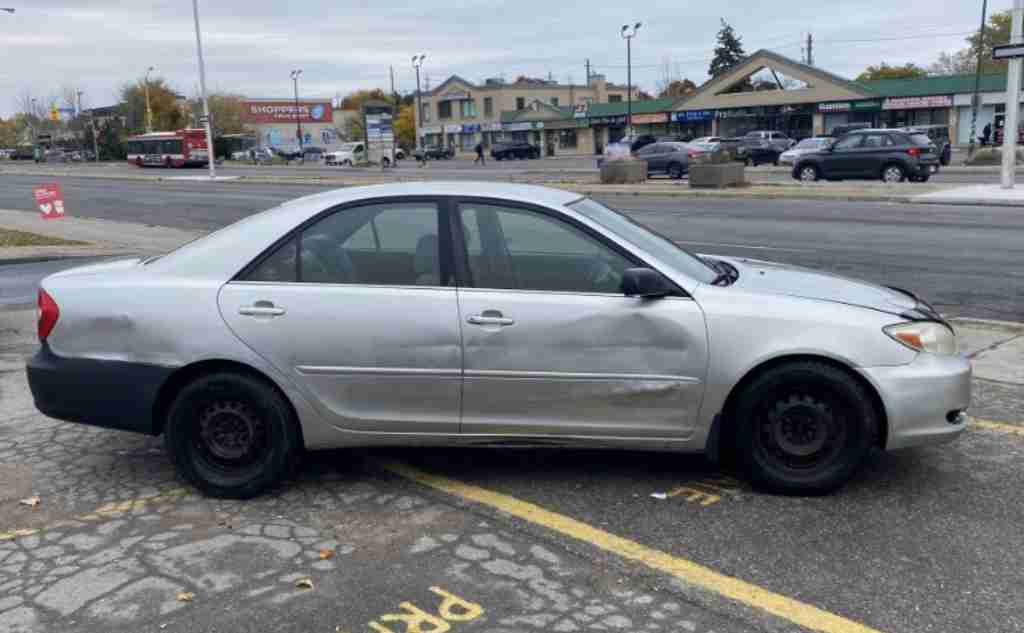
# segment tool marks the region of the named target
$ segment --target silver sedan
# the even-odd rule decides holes
[[[970,393],[971,364],[958,354],[953,328],[924,301],[906,291],[764,261],[692,254],[593,200],[560,190],[505,184],[409,183],[337,190],[296,200],[239,222],[156,259],[119,261],[74,269],[45,278],[39,296],[39,352],[28,362],[28,377],[38,409],[57,419],[163,436],[171,458],[182,476],[211,496],[253,497],[278,481],[304,449],[373,445],[564,446],[687,451],[734,459],[762,489],[803,493],[829,492],[849,480],[872,448],[896,449],[951,440],[965,430]]]

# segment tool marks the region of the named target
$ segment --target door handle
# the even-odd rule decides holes
[[[243,306],[238,309],[239,315],[252,316],[267,316],[271,317],[284,315],[287,311],[281,307],[276,307],[271,301],[257,301],[251,306]]]
[[[515,323],[514,319],[502,316],[500,312],[494,311],[486,311],[482,314],[478,315],[472,315],[467,318],[469,323],[477,325],[486,325],[509,326]]]

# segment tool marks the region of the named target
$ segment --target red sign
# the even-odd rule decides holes
[[[243,122],[259,124],[274,123],[329,123],[333,123],[333,110],[330,102],[301,102],[296,106],[295,101],[244,101]]]
[[[38,186],[33,189],[33,194],[36,202],[40,209],[42,219],[57,219],[63,217],[65,213],[63,196],[59,183],[46,183]]]

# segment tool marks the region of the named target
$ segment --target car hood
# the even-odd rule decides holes
[[[739,272],[739,278],[732,286],[745,291],[767,294],[782,295],[847,304],[899,315],[905,314],[919,307],[919,301],[909,293],[859,280],[805,268],[755,259],[707,256],[712,259],[718,259],[733,265]]]

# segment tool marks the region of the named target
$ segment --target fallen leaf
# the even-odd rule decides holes
[[[22,499],[18,502],[22,505],[28,506],[33,508],[37,507],[40,503],[40,499],[37,495],[29,498]]]
[[[192,602],[194,598],[194,592],[178,592],[176,596],[177,600],[181,602]]]
[[[320,560],[326,560],[334,557],[337,552],[333,549],[329,549],[325,548],[319,550],[319,556]]]
[[[300,589],[309,590],[315,588],[311,579],[307,577],[299,579],[295,582],[295,587]]]

